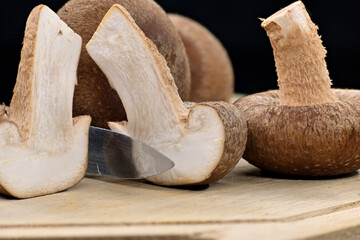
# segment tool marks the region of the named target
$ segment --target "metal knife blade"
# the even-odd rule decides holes
[[[139,179],[156,175],[164,172],[172,168],[175,164],[167,157],[153,148],[137,140],[125,135],[109,130],[91,126],[89,132],[89,138],[88,165],[86,173],[90,175],[101,175],[114,176],[129,179]]]

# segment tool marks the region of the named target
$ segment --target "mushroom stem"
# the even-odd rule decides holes
[[[128,122],[128,127],[133,136],[137,138],[141,137],[144,142],[156,145],[171,141],[175,138],[180,138],[183,134],[183,123],[188,115],[188,111],[184,106],[182,101],[177,93],[177,88],[164,60],[159,53],[156,56],[151,54],[156,48],[149,39],[146,42],[146,46],[144,49],[143,44],[145,36],[132,19],[130,15],[119,5],[115,7],[111,8],[100,25],[93,38],[99,39],[96,41],[90,41],[87,46],[88,51],[108,77],[111,87],[115,89],[120,97],[126,111]],[[164,69],[158,69],[158,63],[163,62]],[[140,34],[133,34],[137,30]],[[113,66],[115,62],[116,70]]]
[[[32,147],[47,151],[67,147],[67,144],[71,144],[74,137],[74,133],[72,115],[72,110],[74,86],[76,83],[76,70],[80,52],[72,50],[81,48],[81,38],[77,35],[51,11],[43,11],[43,5],[34,9],[27,22],[22,58],[19,67],[17,80],[14,90],[14,94],[10,105],[9,120],[15,122],[19,127],[21,136],[23,141],[27,140]],[[43,27],[37,27],[44,22],[49,22],[53,19],[57,21],[55,27],[49,23]]]
[[[300,1],[296,2],[281,10],[264,20],[261,26],[265,29],[270,40],[273,48],[278,78],[280,104],[288,106],[302,106],[320,104],[338,101],[331,91],[331,82],[325,61],[326,51],[322,44],[321,39],[317,32],[318,27],[312,22],[306,10],[304,4]]]

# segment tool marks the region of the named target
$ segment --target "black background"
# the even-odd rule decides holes
[[[265,18],[294,1],[284,0],[240,0],[236,1],[222,0],[156,0],[168,12],[175,12],[193,18],[204,25],[218,37],[228,51],[232,61],[235,73],[235,86],[237,92],[252,93],[277,88],[275,67],[271,47],[265,32],[260,26],[259,17]],[[319,32],[328,51],[327,63],[334,87],[343,88],[355,88],[360,89],[360,47],[358,35],[360,28],[360,1],[303,0],[304,3],[309,11],[313,21],[320,27]],[[0,102],[9,103],[16,78],[26,20],[32,8],[39,4],[44,4],[56,11],[67,1],[63,0],[26,1],[3,1],[1,9],[1,37],[0,52],[2,59],[1,69]]]

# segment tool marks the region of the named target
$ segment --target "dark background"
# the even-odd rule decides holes
[[[294,1],[286,0],[240,0],[236,1],[222,0],[156,0],[168,12],[175,12],[192,18],[203,24],[218,37],[228,51],[234,67],[236,81],[235,86],[237,92],[252,93],[277,88],[275,67],[271,47],[265,31],[260,26],[259,17],[265,18]],[[360,1],[303,0],[304,3],[309,11],[313,21],[320,27],[319,32],[328,51],[327,63],[334,87],[343,88],[360,88],[360,47],[358,33],[360,29]],[[32,8],[39,4],[44,4],[56,11],[67,1],[59,0],[24,1],[3,1],[1,11],[1,35],[0,42],[2,62],[1,67],[0,101],[9,104],[16,78],[26,20]]]

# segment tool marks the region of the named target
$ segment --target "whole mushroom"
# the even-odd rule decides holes
[[[247,120],[248,126],[248,140],[244,156],[247,161],[262,169],[278,173],[305,176],[326,176],[344,174],[360,169],[360,90],[349,90],[331,89],[331,82],[325,61],[326,51],[317,32],[317,26],[313,24],[302,2],[298,1],[279,11],[263,21],[261,25],[267,32],[273,48],[277,69],[279,90],[275,90],[251,95],[238,100],[234,103],[242,112]]]

